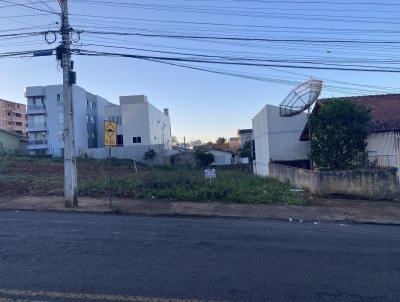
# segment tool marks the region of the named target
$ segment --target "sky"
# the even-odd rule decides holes
[[[74,49],[163,57],[200,58],[222,61],[319,67],[364,68],[396,71],[399,57],[397,49],[400,4],[395,1],[321,1],[215,0],[119,0],[115,1],[95,0],[69,0],[71,25],[76,30],[84,30],[79,36],[73,33]],[[168,61],[217,72],[213,73],[174,66],[152,61],[130,58],[74,55],[77,84],[89,91],[117,104],[121,95],[145,94],[157,108],[170,108],[172,131],[179,141],[199,139],[205,142],[221,137],[235,137],[238,129],[251,128],[253,117],[267,104],[278,105],[297,84],[306,81],[311,77],[325,80],[321,97],[399,92],[399,74],[395,72],[363,72],[263,66],[252,66]],[[58,1],[20,0],[0,0],[0,53],[15,51],[55,48],[59,41],[49,45],[41,35],[11,39],[1,34],[58,30],[59,15],[42,11],[59,11]],[[45,57],[0,58],[0,98],[25,103],[24,86],[58,84],[62,82],[62,74],[54,56]],[[135,34],[165,35],[181,37],[143,37]],[[219,72],[234,74],[242,77],[228,76]]]

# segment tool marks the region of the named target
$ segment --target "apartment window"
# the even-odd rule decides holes
[[[141,143],[141,137],[133,137],[133,140],[132,140],[134,144],[137,143]]]
[[[20,122],[15,122],[15,125],[18,126],[22,126],[22,123]]]
[[[57,100],[57,105],[59,106],[63,105],[63,101],[61,97],[61,94],[57,94],[56,96]]]
[[[8,125],[12,125],[11,121],[8,121]]]
[[[89,117],[90,116],[86,115],[86,120],[88,124],[89,121]]]
[[[7,112],[7,115],[10,116],[11,116],[11,112]]]
[[[95,119],[92,115],[92,117],[90,117],[90,122],[93,124],[95,124]]]
[[[17,103],[17,109],[21,108],[20,107],[19,103],[18,105]]]
[[[89,100],[87,98],[86,102],[87,100],[87,107],[89,107]]]
[[[20,113],[15,113],[15,116],[18,117],[22,117],[22,114]]]

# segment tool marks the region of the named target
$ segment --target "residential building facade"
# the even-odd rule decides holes
[[[47,86],[41,86],[27,87],[25,91],[28,107],[27,115],[28,125],[28,149],[31,154],[46,154],[56,156],[62,156],[64,151],[63,131],[64,127],[63,85],[49,85]],[[75,154],[79,155],[82,149],[99,147],[104,146],[104,108],[112,103],[99,96],[92,94],[75,84],[72,88],[72,94],[74,114],[75,140]]]
[[[27,136],[27,126],[26,105],[18,103],[0,99],[0,129],[6,130],[20,135]]]
[[[240,143],[240,147],[242,147],[248,142],[252,142],[253,138],[253,129],[239,129],[238,131],[238,135]]]
[[[397,167],[399,176],[400,166],[400,94],[386,94],[382,95],[357,96],[345,97],[339,99],[344,99],[356,104],[364,106],[370,110],[371,114],[371,119],[369,123],[369,129],[370,133],[366,141],[366,148],[369,164],[373,166],[386,167]],[[328,98],[324,99],[319,99],[313,109],[312,114],[316,114],[323,105],[335,99],[336,98]],[[301,141],[308,141],[309,137],[308,125],[306,125],[300,138]]]
[[[118,145],[123,146],[154,145],[163,144],[165,150],[172,150],[171,124],[168,109],[160,110],[148,102],[147,96],[143,95],[133,95],[129,96],[120,96],[120,105],[111,105],[105,107],[105,116],[107,120],[114,121],[117,123],[117,141]]]

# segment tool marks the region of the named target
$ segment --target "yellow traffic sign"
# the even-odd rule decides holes
[[[116,122],[110,121],[104,121],[104,140],[105,146],[115,146],[117,143],[117,126]]]

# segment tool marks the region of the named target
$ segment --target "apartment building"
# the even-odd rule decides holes
[[[28,149],[31,154],[47,154],[55,156],[62,156],[64,151],[63,132],[64,126],[63,85],[49,85],[43,86],[26,87],[25,91],[28,107],[27,113],[28,129]],[[104,133],[103,129],[104,121],[104,108],[112,103],[99,96],[90,93],[75,84],[72,89],[74,115],[75,137],[75,154],[79,155],[81,149],[95,148],[104,146]]]
[[[105,107],[105,115],[107,120],[115,121],[117,124],[117,141],[118,145],[123,146],[152,145],[163,144],[165,150],[172,150],[171,126],[169,114],[169,110],[165,109],[162,111],[158,109],[149,102],[147,96],[143,95],[133,95],[131,96],[120,96],[120,105],[113,105]]]
[[[6,130],[13,133],[25,136],[27,133],[27,122],[26,109],[26,105],[18,103],[0,99],[0,129]]]

